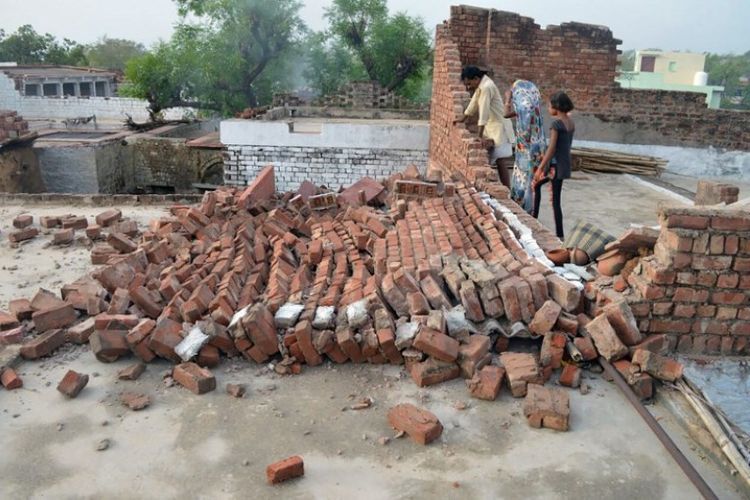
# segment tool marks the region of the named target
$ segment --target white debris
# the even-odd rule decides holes
[[[402,350],[410,348],[414,338],[417,334],[419,330],[419,324],[417,323],[407,322],[397,327],[395,344],[398,349]]]
[[[334,327],[335,323],[335,306],[318,306],[316,310],[315,316],[312,325],[315,329],[324,330],[329,329]]]
[[[175,353],[180,356],[181,359],[186,362],[195,357],[203,346],[210,340],[209,336],[204,334],[198,326],[194,326],[189,332],[187,336],[174,348]]]
[[[274,319],[277,328],[291,328],[296,324],[299,317],[304,310],[304,306],[300,304],[290,303],[286,303],[279,308],[276,313]]]
[[[369,318],[367,307],[368,301],[367,299],[363,299],[349,305],[346,311],[348,323],[351,328],[358,328],[364,325],[368,322]]]

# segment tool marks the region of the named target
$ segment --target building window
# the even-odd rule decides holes
[[[675,61],[670,61],[668,66],[668,70],[671,72],[676,72],[677,70],[677,62]]]
[[[106,97],[106,82],[96,82],[95,85],[96,94],[97,96]]]
[[[58,84],[56,83],[47,83],[43,84],[43,95],[46,97],[53,97],[58,96]]]
[[[80,96],[91,96],[92,94],[91,82],[82,82],[79,84],[80,92]]]
[[[75,84],[73,83],[64,83],[63,86],[63,95],[66,96],[75,96]]]
[[[39,85],[37,84],[26,84],[24,88],[24,95],[29,96],[38,96],[40,92],[39,91]]]
[[[654,56],[642,56],[641,60],[641,64],[640,71],[643,72],[654,72],[655,65],[655,61],[656,57]]]

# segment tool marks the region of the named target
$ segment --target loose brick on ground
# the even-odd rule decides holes
[[[444,428],[436,416],[428,411],[407,403],[402,403],[390,409],[388,413],[388,420],[390,425],[395,429],[406,433],[413,440],[419,444],[426,445],[440,437]]]

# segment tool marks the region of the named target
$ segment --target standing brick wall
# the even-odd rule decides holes
[[[698,354],[750,354],[750,213],[742,210],[694,208],[663,208],[660,213],[661,233],[656,245],[654,255],[642,259],[639,266],[627,279],[633,290],[628,299],[643,333],[668,335],[672,349],[682,352]]]
[[[227,185],[245,186],[257,176],[264,167],[273,164],[276,174],[276,187],[280,192],[298,189],[301,183],[306,180],[335,189],[352,184],[363,177],[383,178],[404,170],[407,165],[414,164],[423,171],[427,163],[428,151],[423,149],[406,150],[396,149],[326,148],[286,146],[227,146],[224,153],[224,180]]]
[[[615,81],[619,41],[607,27],[571,22],[543,29],[530,18],[513,13],[466,6],[453,6],[449,22],[439,28],[436,43],[436,67],[438,60],[438,48],[441,29],[455,45],[459,53],[460,65],[474,64],[491,70],[499,86],[506,87],[516,79],[526,79],[536,82],[545,97],[558,90],[567,91],[575,103],[579,113],[592,116],[606,123],[623,123],[639,129],[648,130],[659,136],[654,142],[668,142],[675,145],[696,146],[710,145],[737,150],[750,150],[750,113],[727,110],[707,110],[704,94],[686,92],[622,89]]]

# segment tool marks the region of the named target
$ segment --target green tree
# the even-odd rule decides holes
[[[121,71],[125,69],[127,62],[131,59],[144,55],[146,50],[143,44],[133,41],[124,39],[110,38],[104,36],[96,42],[87,46],[85,51],[86,57],[90,65],[94,67],[104,68]]]
[[[0,61],[15,62],[22,64],[44,64],[85,66],[89,63],[86,58],[84,46],[65,37],[60,43],[52,34],[38,34],[31,25],[22,25],[13,33],[8,35],[0,29]]]
[[[310,86],[322,95],[328,95],[338,90],[344,82],[367,79],[368,75],[361,61],[338,39],[331,39],[325,32],[311,33],[306,45],[308,49],[306,56],[306,63],[303,75]]]
[[[361,78],[362,69],[367,78],[378,82],[389,90],[394,90],[413,98],[422,95],[431,59],[430,37],[421,19],[401,13],[390,15],[385,0],[333,0],[331,7],[327,8],[325,15],[329,24],[327,31],[317,35],[318,48],[309,52],[310,69],[307,73],[311,85],[322,93],[330,92],[337,73],[340,80],[338,84]],[[350,62],[354,58],[360,63],[355,66]]]
[[[176,0],[182,19],[170,41],[157,46],[152,53],[133,60],[127,65],[126,76],[130,82],[124,91],[129,95],[148,99],[154,115],[166,107],[183,106],[218,110],[225,114],[233,113],[247,107],[269,102],[273,92],[283,89],[291,73],[289,69],[290,59],[297,54],[300,42],[307,30],[299,15],[301,3],[295,0]]]

